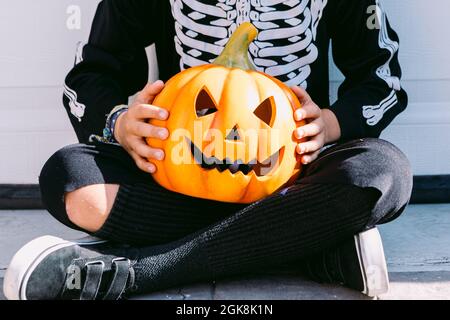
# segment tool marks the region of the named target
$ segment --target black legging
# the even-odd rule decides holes
[[[88,145],[75,145],[64,148],[51,157],[42,170],[40,181],[43,201],[50,213],[57,219],[68,226],[77,228],[69,220],[65,211],[64,193],[92,184],[119,184],[120,188],[111,213],[103,227],[94,235],[107,239],[140,246],[151,246],[142,249],[136,267],[143,291],[159,289],[184,282],[209,279],[253,270],[257,268],[299,259],[336,245],[354,234],[378,224],[387,222],[399,216],[409,200],[412,187],[412,177],[409,164],[405,156],[390,143],[377,139],[362,139],[336,145],[322,152],[318,160],[307,166],[297,183],[267,198],[248,206],[197,199],[168,191],[156,184],[149,175],[138,170],[126,152],[120,147],[102,144]]]

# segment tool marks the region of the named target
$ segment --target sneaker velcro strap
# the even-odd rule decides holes
[[[113,268],[114,270],[114,274],[109,288],[107,292],[103,298],[103,300],[116,300],[120,298],[126,288],[129,275],[130,271],[130,260],[123,258],[117,258],[112,261]]]
[[[86,272],[86,277],[84,285],[80,296],[80,300],[94,300],[97,296],[101,283],[101,281],[105,265],[103,261],[92,261],[85,264]]]

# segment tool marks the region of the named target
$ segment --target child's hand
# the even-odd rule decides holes
[[[340,137],[340,127],[337,118],[331,110],[327,109],[321,109],[313,102],[311,98],[305,90],[299,87],[293,87],[291,88],[299,99],[302,107],[296,110],[294,114],[295,121],[300,121],[305,120],[307,124],[296,129],[294,134],[297,139],[309,138],[309,140],[298,144],[297,149],[297,153],[301,155],[301,162],[304,164],[308,164],[317,159],[321,149],[325,144],[337,141]]]
[[[160,149],[155,149],[148,146],[144,138],[149,137],[165,140],[170,135],[166,128],[154,126],[148,123],[148,119],[152,118],[160,120],[166,120],[169,115],[167,110],[151,105],[156,95],[160,93],[164,87],[164,84],[161,80],[153,83],[149,83],[137,96],[135,100],[126,112],[120,115],[116,122],[114,132],[115,138],[128,153],[132,156],[135,161],[137,166],[143,171],[151,173],[155,172],[156,168],[154,164],[148,162],[147,158],[152,158],[161,161],[164,157],[164,151]]]

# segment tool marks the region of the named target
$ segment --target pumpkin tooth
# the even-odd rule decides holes
[[[202,168],[210,170],[210,169],[214,169],[216,167],[218,159],[214,157],[208,157],[204,156],[201,165]]]
[[[207,156],[203,154],[203,160],[201,166],[202,168],[207,169],[214,169],[219,162],[221,161],[214,156],[208,157]]]
[[[226,171],[224,170],[228,169],[228,166],[230,165],[224,164],[220,164],[215,167],[221,172]]]
[[[240,163],[238,162],[234,162],[233,164],[229,166],[228,170],[233,174],[237,173],[239,171]]]
[[[249,164],[240,164],[239,167],[239,171],[243,172],[246,175],[251,171],[253,166]]]

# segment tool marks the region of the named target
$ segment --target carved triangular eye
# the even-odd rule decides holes
[[[214,100],[211,96],[205,86],[200,92],[197,97],[196,102],[196,111],[197,117],[201,117],[217,112],[217,109],[216,104]]]
[[[270,97],[266,99],[258,106],[254,112],[255,115],[268,125],[271,126],[273,125],[275,118],[276,111],[275,108],[275,102],[273,97]]]

